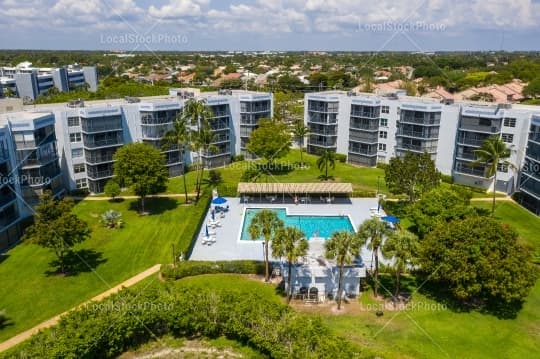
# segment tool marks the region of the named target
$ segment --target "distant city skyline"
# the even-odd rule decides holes
[[[155,2],[143,0],[15,0],[1,0],[0,15],[1,49],[100,50],[151,51],[228,51],[232,50],[321,51],[421,51],[493,50],[519,51],[524,50],[540,50],[540,0],[525,0],[513,2],[499,0],[471,1],[421,0],[397,4],[391,1],[339,0],[162,0]]]

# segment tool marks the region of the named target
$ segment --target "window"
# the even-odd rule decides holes
[[[478,122],[479,126],[491,126],[491,121],[490,119],[480,118]]]
[[[381,113],[388,114],[389,114],[389,106],[382,106],[381,111]]]
[[[70,136],[70,142],[73,143],[81,142],[81,133],[71,133]]]
[[[380,126],[383,127],[388,127],[388,119],[382,118],[380,120]]]
[[[74,164],[73,169],[75,174],[76,173],[81,173],[85,172],[85,165],[83,164]]]
[[[71,150],[71,154],[72,158],[79,158],[83,156],[83,149],[81,148],[77,149],[73,149]]]
[[[384,156],[377,156],[377,162],[381,163],[385,163],[386,161],[386,157]]]
[[[386,139],[387,137],[387,131],[380,131],[379,134],[379,138],[381,138]]]
[[[516,119],[514,118],[504,118],[503,126],[504,125],[506,127],[515,127],[516,125]]]
[[[67,122],[68,120],[68,127],[75,127],[80,125],[79,117],[68,117]]]
[[[497,171],[505,173],[509,172],[508,171],[508,166],[504,164],[498,164],[497,167]]]
[[[501,137],[502,137],[503,142],[508,143],[513,143],[513,139],[514,135],[513,134],[503,133]]]
[[[79,189],[83,188],[87,188],[87,182],[86,178],[81,178],[83,179],[77,179],[76,182],[76,188]]]
[[[381,151],[386,151],[386,144],[382,143],[379,143],[378,146],[378,150]]]

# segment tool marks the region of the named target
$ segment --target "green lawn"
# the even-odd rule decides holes
[[[77,267],[79,271],[75,276],[62,277],[47,273],[55,269],[48,264],[55,258],[51,252],[35,245],[23,243],[17,246],[0,258],[0,278],[2,278],[2,294],[0,298],[0,310],[4,309],[12,324],[0,330],[0,340],[4,340],[78,304],[104,291],[130,277],[158,263],[170,263],[172,259],[172,245],[185,246],[191,241],[198,220],[202,215],[205,208],[203,200],[196,206],[184,206],[180,199],[165,199],[147,200],[147,208],[153,214],[140,217],[132,207],[138,203],[134,200],[112,203],[105,201],[82,201],[76,205],[75,212],[90,224],[93,230],[92,237],[75,248],[94,271],[92,271],[76,257]],[[116,230],[105,229],[99,225],[99,215],[109,208],[122,212],[125,225],[122,229]]]

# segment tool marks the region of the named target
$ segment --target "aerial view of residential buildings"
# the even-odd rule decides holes
[[[540,351],[540,52],[538,46],[540,5],[532,1],[515,3],[427,1],[423,3],[319,1],[168,0],[164,2],[53,0],[2,4],[0,56],[0,358],[535,358]]]

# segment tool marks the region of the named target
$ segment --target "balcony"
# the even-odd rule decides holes
[[[12,189],[7,188],[7,191],[4,193],[0,195],[0,208],[1,208],[12,202],[17,198],[15,194]]]
[[[92,164],[97,164],[102,163],[111,162],[115,161],[113,159],[114,153],[96,154],[86,152],[88,153],[85,155],[85,159],[87,163]]]
[[[326,141],[320,140],[315,140],[309,139],[308,141],[308,145],[317,146],[322,147],[335,148],[337,145],[335,140],[330,140]]]
[[[438,131],[418,131],[410,130],[399,128],[397,132],[396,136],[404,137],[408,137],[426,139],[438,139],[439,134]]]
[[[217,143],[228,142],[230,141],[230,137],[228,135],[226,136],[216,136],[213,141],[212,143]]]
[[[378,137],[378,133],[370,134],[372,133],[353,132],[351,131],[349,135],[349,140],[352,141],[358,142],[369,143],[373,144],[374,143],[378,143],[379,139]]]
[[[43,166],[53,161],[58,160],[58,158],[56,154],[49,154],[49,155],[41,157],[38,159],[35,158],[31,158],[21,159],[21,163],[20,167],[23,168],[27,168],[38,167]]]
[[[540,132],[530,132],[529,135],[529,140],[532,141],[536,142],[536,143],[540,144]]]
[[[374,132],[379,130],[379,122],[371,121],[366,122],[368,123],[361,121],[356,121],[353,119],[351,119],[349,127],[351,129]]]
[[[94,133],[114,131],[120,131],[122,130],[122,126],[121,121],[114,121],[116,122],[102,123],[94,123],[90,122],[90,123],[83,122],[81,127],[83,133]]]
[[[144,115],[142,116],[141,117],[141,125],[146,126],[154,126],[168,124],[172,124],[176,119],[176,117],[171,116],[161,117],[157,117],[150,115]]]
[[[93,179],[95,180],[100,179],[111,177],[113,176],[113,169],[99,170],[91,170],[89,167],[89,171],[88,169],[87,174],[88,178]]]
[[[358,117],[372,119],[378,119],[380,115],[378,113],[374,112],[366,111],[368,112],[352,111],[351,110],[350,116],[353,117]]]
[[[374,149],[367,149],[351,147],[350,145],[348,152],[354,154],[372,157],[375,156],[377,156],[377,149],[373,150]]]
[[[459,164],[457,166],[456,164],[455,172],[463,174],[475,176],[480,177],[485,177],[485,169],[480,167],[472,167],[467,165]]]
[[[228,112],[226,111],[213,111],[213,116],[214,118],[221,117],[226,117],[228,116]]]
[[[466,152],[459,152],[456,154],[456,158],[458,158],[468,160],[476,160],[476,156],[474,153]]]
[[[487,137],[485,138],[475,138],[459,137],[458,135],[457,143],[459,144],[468,145],[466,146],[480,147]]]
[[[336,129],[328,128],[313,128],[313,126],[310,130],[310,133],[315,135],[326,136],[337,136],[337,131]]]
[[[417,124],[427,126],[439,126],[440,124],[440,119],[431,119],[424,117],[426,116],[419,117],[408,115],[402,115],[398,121],[398,123],[404,123]]]
[[[84,147],[87,148],[97,148],[111,146],[118,146],[123,144],[123,140],[120,136],[116,138],[112,138],[100,140],[87,140],[85,139],[84,143]]]
[[[499,133],[501,129],[500,128],[500,123],[497,127],[497,125],[485,125],[473,124],[469,122],[461,122],[458,129],[462,130],[478,132],[493,134]]]
[[[400,143],[398,142],[396,146],[396,150],[409,151],[422,153],[426,152],[431,153],[436,153],[437,151],[437,146],[417,145],[412,144]]]

